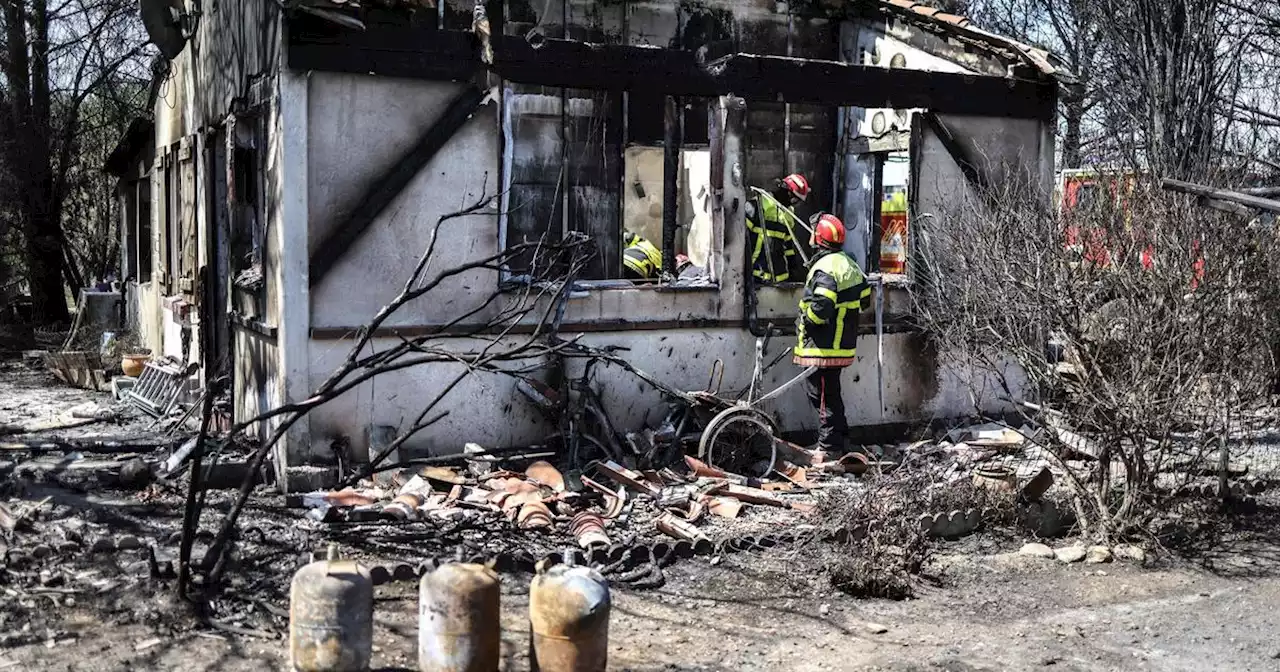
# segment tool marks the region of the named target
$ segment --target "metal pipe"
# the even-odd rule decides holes
[[[883,276],[875,286],[875,314],[877,345],[877,387],[881,421],[885,419],[884,378],[883,374],[884,368],[883,358],[884,354],[883,344],[884,330],[883,314],[884,296]]]
[[[589,560],[592,565],[604,565],[609,563],[609,555],[607,547],[596,547],[592,549],[591,548]]]
[[[785,391],[806,378],[818,369],[815,365],[805,369],[795,377],[761,398],[751,404],[754,406],[777,397]]]
[[[669,565],[675,558],[671,545],[665,542],[656,542],[650,548],[651,554],[655,562],[661,566]]]
[[[392,577],[396,582],[411,581],[418,578],[418,573],[416,569],[413,565],[406,563],[398,563],[392,567]]]
[[[628,555],[629,549],[630,548],[622,544],[614,544],[608,548],[608,558],[609,562],[614,563],[621,561]]]

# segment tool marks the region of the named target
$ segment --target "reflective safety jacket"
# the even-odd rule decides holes
[[[751,255],[754,277],[768,283],[784,282],[790,279],[790,267],[796,255],[793,230],[789,224],[790,216],[784,213],[775,199],[769,194],[757,192],[757,204],[754,217],[747,217],[746,223],[750,236]],[[768,253],[764,250],[768,239]]]
[[[803,297],[799,303],[798,340],[792,361],[802,366],[841,367],[850,365],[855,357],[859,313],[870,306],[871,288],[857,264],[845,252],[823,251],[811,262]]]
[[[626,268],[641,279],[651,279],[657,277],[662,267],[662,258],[660,250],[647,240],[633,233],[624,243],[626,246],[623,253],[623,263]]]

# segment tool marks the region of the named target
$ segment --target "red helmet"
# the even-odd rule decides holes
[[[830,249],[840,249],[845,242],[846,230],[841,220],[832,214],[823,213],[818,217],[814,223],[811,245]]]
[[[806,199],[810,192],[810,186],[807,180],[801,175],[797,173],[789,175],[782,180],[782,184],[798,199],[802,201]]]

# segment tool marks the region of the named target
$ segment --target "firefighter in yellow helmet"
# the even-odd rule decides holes
[[[662,269],[662,256],[660,250],[647,240],[630,231],[624,231],[623,240],[623,253],[624,277],[628,279],[657,279]]]
[[[815,252],[810,262],[803,296],[799,304],[798,337],[792,360],[799,365],[820,367],[806,381],[807,396],[819,415],[818,450],[844,451],[848,429],[841,389],[841,372],[855,360],[859,312],[870,307],[871,289],[857,263],[842,250],[846,234],[842,221],[830,213],[815,217],[811,242]]]
[[[774,189],[770,192],[754,189],[745,206],[746,222],[748,233],[748,249],[752,259],[753,276],[757,281],[768,284],[783,282],[791,279],[793,270],[797,270],[797,254],[794,237],[794,227],[800,224],[778,206],[793,209],[806,200],[810,192],[810,185],[801,174],[792,174],[776,182]]]

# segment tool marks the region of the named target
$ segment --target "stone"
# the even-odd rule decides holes
[[[824,616],[828,615],[830,612],[830,605],[826,604],[822,604],[819,608],[819,613]]]
[[[1054,559],[1056,556],[1055,551],[1050,547],[1044,544],[1036,543],[1030,543],[1023,546],[1019,552],[1020,555],[1050,559]]]
[[[1085,548],[1081,546],[1070,546],[1057,549],[1054,552],[1056,559],[1065,563],[1074,563],[1082,561],[1086,558],[1087,552]]]
[[[1115,546],[1112,550],[1114,557],[1123,561],[1129,561],[1140,565],[1146,563],[1146,554],[1144,550],[1138,546],[1125,544]]]
[[[1111,562],[1113,558],[1111,550],[1105,546],[1091,546],[1088,550],[1084,561],[1089,564],[1101,564]]]
[[[120,485],[129,488],[144,488],[154,480],[154,475],[151,466],[141,458],[134,458],[124,463],[119,470],[118,479]]]
[[[874,634],[883,634],[888,632],[889,628],[885,625],[869,622],[864,625],[867,632]]]

